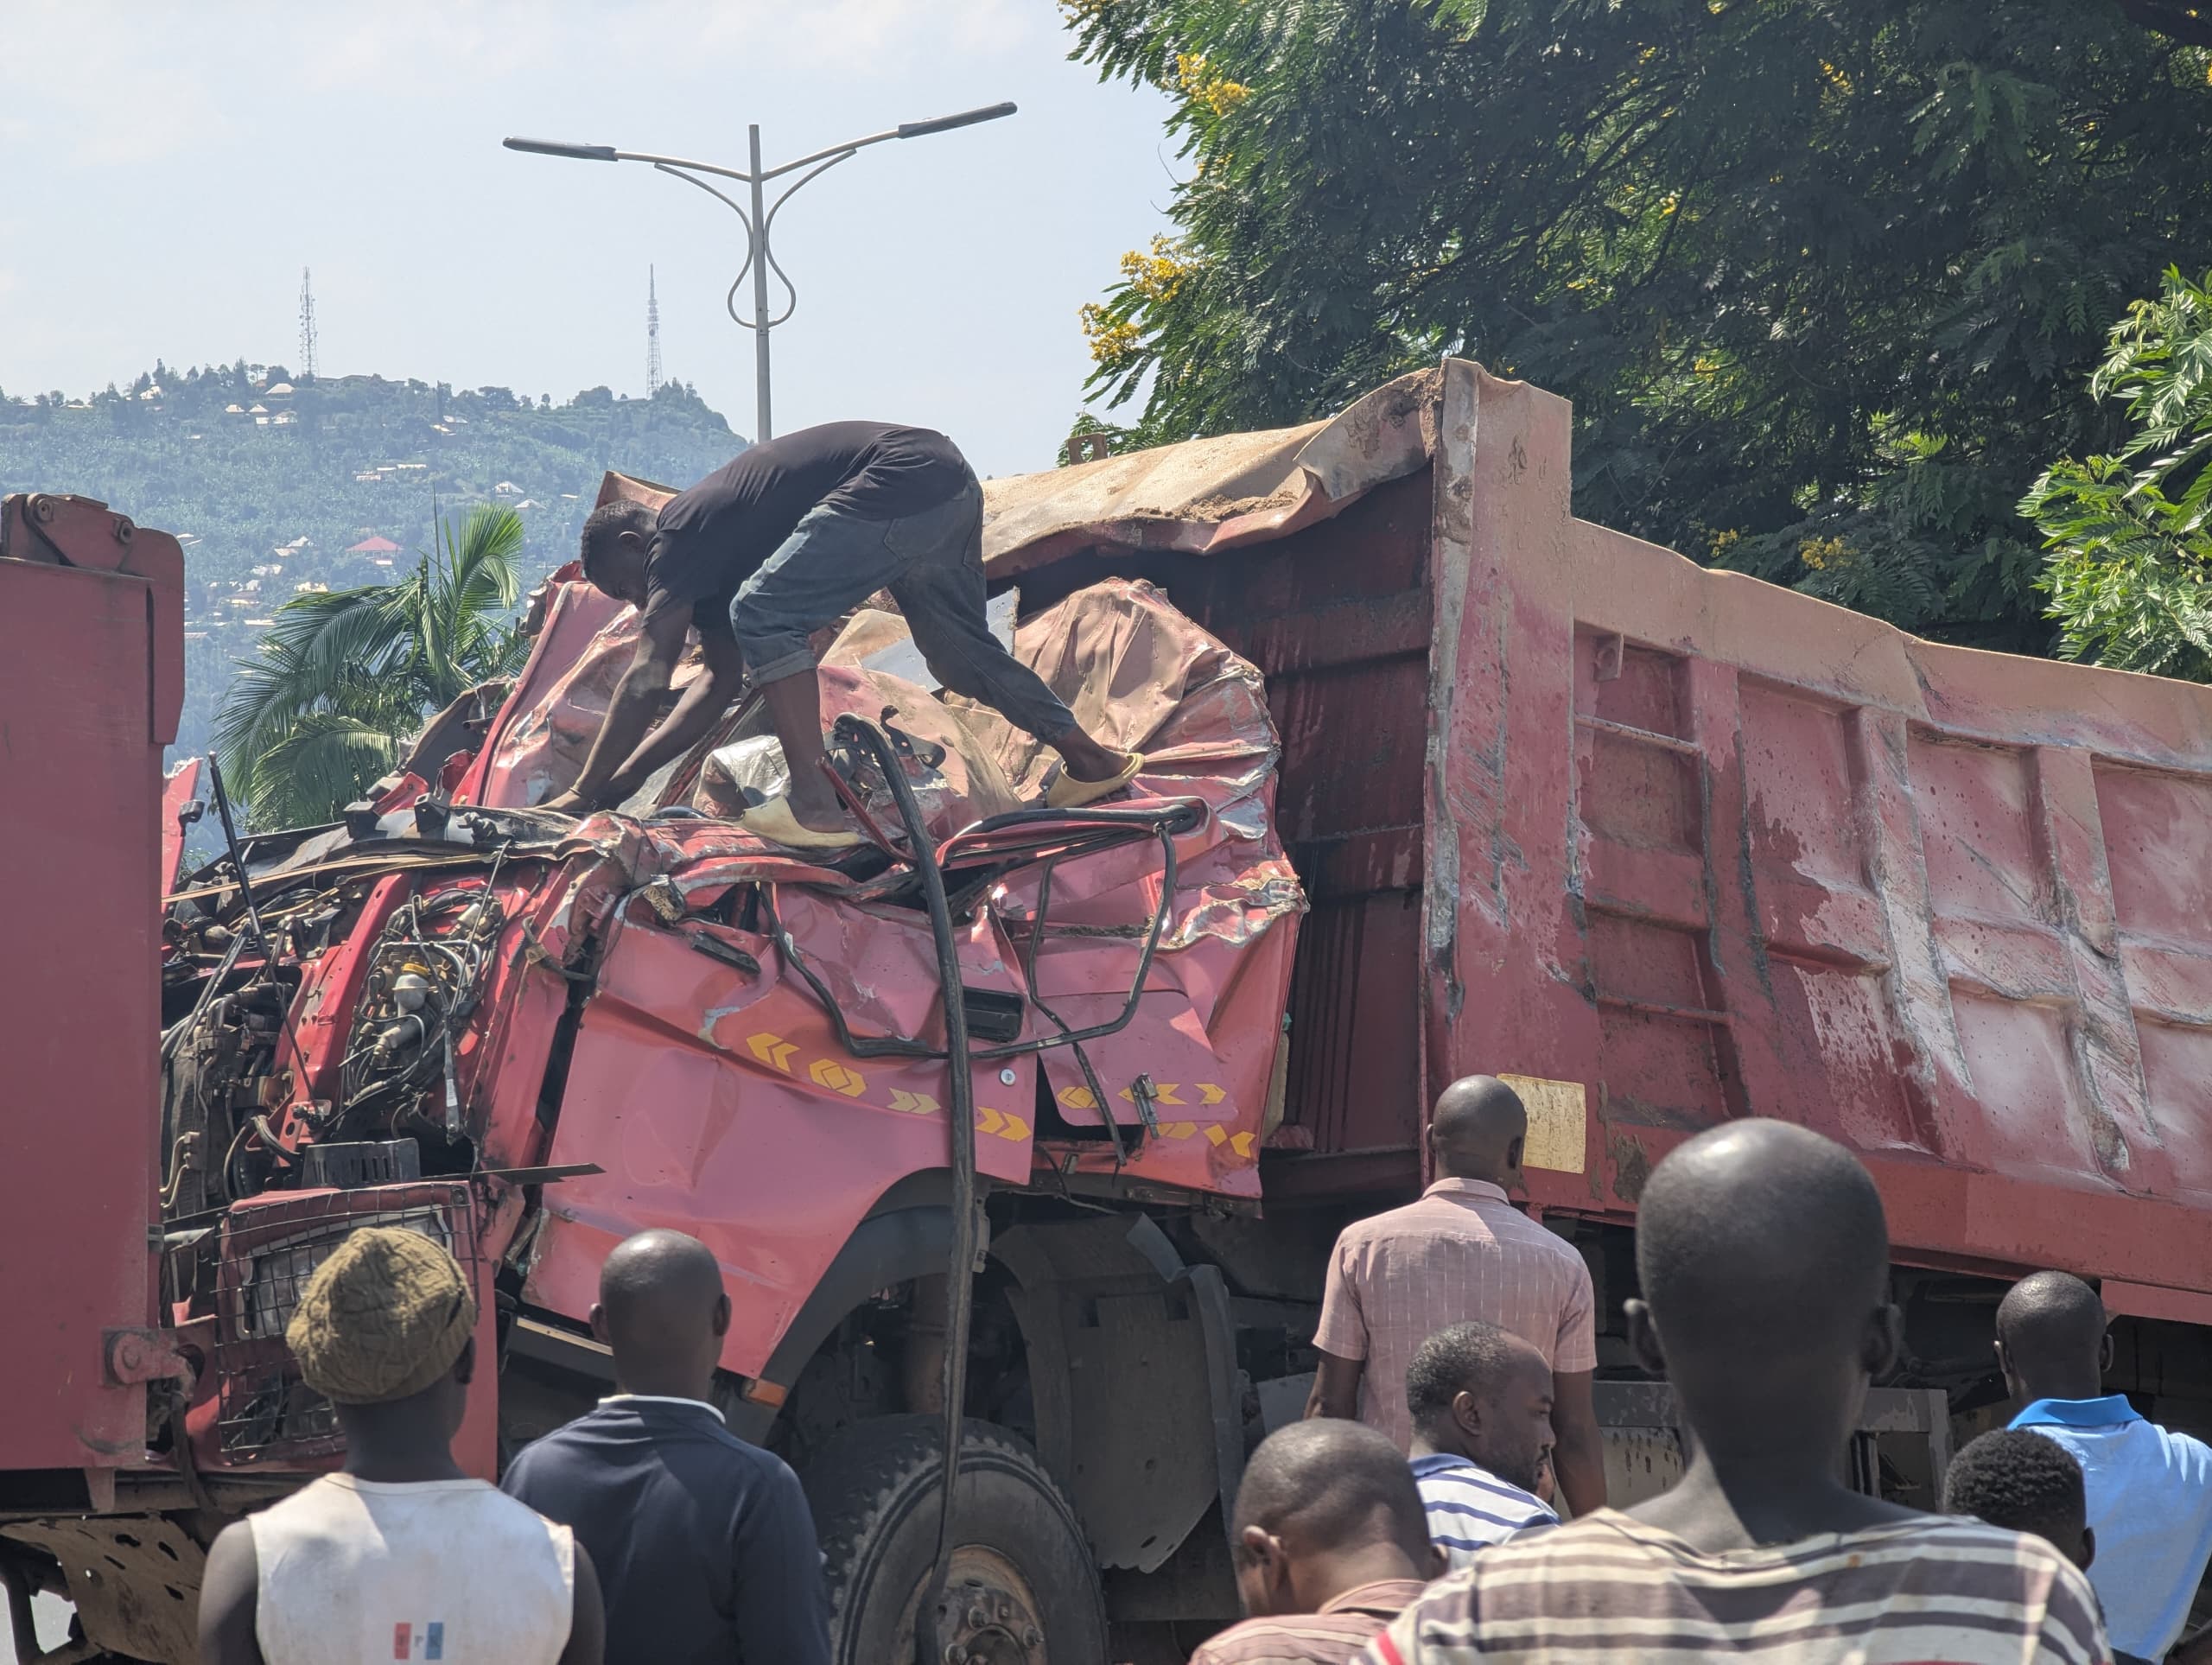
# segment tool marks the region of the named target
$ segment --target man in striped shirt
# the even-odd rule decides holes
[[[1345,1665],[1443,1566],[1427,1538],[1421,1503],[1402,1455],[1384,1436],[1353,1422],[1331,1420],[1300,1422],[1280,1429],[1260,1444],[1248,1463],[1233,1508],[1232,1551],[1240,1600],[1249,1617],[1198,1647],[1189,1665]]]
[[[1430,1537],[1453,1571],[1470,1564],[1477,1552],[1531,1528],[1556,1526],[1558,1516],[1535,1494],[1543,1463],[1553,1445],[1551,1371],[1533,1345],[1494,1325],[1475,1321],[1451,1326],[1427,1338],[1416,1351],[1407,1376],[1407,1401],[1414,1428],[1410,1465],[1426,1509]]]
[[[1511,1205],[1507,1193],[1519,1185],[1527,1127],[1526,1109],[1509,1084],[1481,1075],[1457,1080],[1439,1095],[1427,1135],[1437,1179],[1415,1203],[1352,1223],[1340,1236],[1328,1268],[1314,1345],[1321,1357],[1306,1415],[1363,1420],[1409,1451],[1411,1431],[1401,1390],[1413,1353],[1429,1335],[1455,1322],[1481,1319],[1523,1337],[1544,1356],[1554,1377],[1554,1463],[1559,1491],[1574,1513],[1587,1513],[1605,1502],[1603,1452],[1592,1389],[1596,1355],[1592,1279],[1579,1252]]]
[[[2043,1539],[1915,1511],[1848,1490],[1836,1476],[1869,1381],[1896,1360],[1902,1320],[1888,1297],[1888,1243],[1880,1198],[1866,1169],[1841,1146],[1792,1124],[1747,1118],[1712,1129],[1681,1146],[1653,1171],[1640,1198],[1637,1251],[1643,1299],[1626,1304],[1630,1340],[1643,1364],[1670,1380],[1694,1439],[1688,1471],[1676,1487],[1625,1512],[1605,1509],[1524,1541],[1488,1549],[1414,1602],[1361,1657],[1366,1665],[1465,1665],[1479,1658],[1537,1665],[1589,1665],[1631,1658],[1644,1665],[1681,1665],[1732,1655],[1800,1665],[2107,1665],[2111,1655],[2094,1597],[2082,1573]]]

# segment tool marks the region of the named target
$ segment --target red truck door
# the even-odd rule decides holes
[[[10,1395],[0,1424],[0,1471],[100,1469],[143,1458],[146,1387],[112,1381],[105,1356],[107,1331],[153,1325],[157,1295],[149,1228],[156,1222],[159,1007],[157,931],[162,747],[174,737],[181,700],[182,554],[173,537],[142,530],[86,499],[14,495],[0,506],[0,866],[8,902],[0,1001],[0,1229],[5,1231],[0,1308]],[[134,1375],[129,1344],[118,1350],[123,1375]]]

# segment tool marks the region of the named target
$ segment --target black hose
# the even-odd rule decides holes
[[[980,1249],[977,1220],[975,1115],[967,1020],[955,939],[944,880],[918,804],[893,744],[874,725],[842,715],[832,731],[842,742],[861,745],[872,754],[888,785],[909,842],[910,855],[921,881],[934,943],[945,1020],[950,1139],[954,1219],[949,1268],[945,1350],[941,1376],[944,1417],[942,1491],[935,1559],[914,1612],[916,1665],[938,1665],[943,1655],[935,1618],[948,1579],[954,1539],[955,1497],[959,1470],[975,1262]]]
[[[1092,1076],[1088,1062],[1080,1058],[1080,1043],[1119,1033],[1134,1020],[1174,900],[1179,872],[1173,832],[1195,825],[1196,807],[1181,804],[1165,813],[1116,815],[1114,826],[1150,831],[1160,840],[1164,874],[1160,901],[1153,916],[1128,995],[1118,1016],[1080,1031],[1072,1030],[1034,995],[1034,947],[1029,962],[1030,1001],[1059,1029],[1059,1034],[991,1046],[972,1052],[973,1061],[988,1062],[1061,1046],[1075,1047],[1087,1079]],[[835,995],[808,962],[776,909],[772,886],[762,885],[757,893],[767,926],[784,962],[800,975],[820,1002],[842,1048],[856,1058],[905,1057],[931,1059],[948,1053],[913,1037],[855,1035]],[[1046,872],[1059,861],[1118,847],[1129,841],[1119,838],[1098,844],[1071,847],[1046,859]],[[1043,883],[1032,939],[1040,937],[1049,899],[1049,878]],[[1014,812],[977,825],[985,829],[1007,824],[1030,812]],[[1077,811],[1057,818],[1077,819],[1116,812]],[[942,893],[942,877],[931,854],[931,869]],[[1113,1134],[1118,1159],[1122,1154],[1117,1134]]]

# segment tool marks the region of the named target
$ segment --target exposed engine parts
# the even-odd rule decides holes
[[[466,1136],[454,1051],[477,1000],[482,976],[506,917],[489,884],[414,898],[397,909],[375,943],[340,1069],[340,1097],[328,1129],[334,1135],[359,1138],[395,1137],[409,1132],[425,1133],[450,1143]]]

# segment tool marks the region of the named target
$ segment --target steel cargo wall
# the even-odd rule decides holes
[[[1732,1115],[1782,1115],[1854,1146],[1876,1170],[1905,1257],[1966,1267],[2054,1265],[2105,1278],[2114,1310],[2212,1322],[2212,689],[1923,643],[1873,620],[1571,518],[1567,404],[1457,362],[1447,367],[1436,455],[1436,639],[1430,656],[1423,1072],[1429,1090],[1473,1070],[1522,1075],[1535,1112],[1533,1194],[1547,1207],[1627,1215],[1653,1162],[1688,1134]]]
[[[146,1386],[106,1379],[103,1331],[154,1323],[153,1248],[158,1094],[161,749],[175,734],[181,694],[181,554],[174,538],[136,528],[87,499],[10,497],[0,507],[0,870],[7,874],[8,920],[0,1007],[0,1211],[12,1230],[3,1296],[8,1404],[0,1421],[0,1471],[103,1469],[143,1458]]]
[[[1281,1198],[1301,1185],[1342,1192],[1409,1182],[1421,1115],[1418,1058],[1422,788],[1418,734],[1426,702],[1426,661],[1432,626],[1428,573],[1432,486],[1427,468],[1380,486],[1340,515],[1272,543],[1181,565],[1168,579],[1176,602],[1262,670],[1282,747],[1277,822],[1312,907],[1302,926],[1292,990],[1284,1126],[1273,1139],[1268,1193]],[[1360,1172],[1341,1159],[1350,1152],[1368,1156]],[[1339,1159],[1319,1163],[1295,1160],[1309,1151]]]

